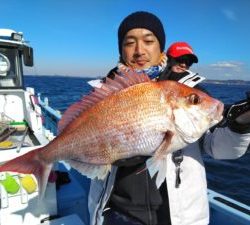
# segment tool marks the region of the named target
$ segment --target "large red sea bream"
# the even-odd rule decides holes
[[[104,179],[110,169],[112,164],[117,160],[140,155],[152,156],[147,160],[147,168],[152,176],[157,173],[156,183],[158,188],[165,178],[163,171],[166,166],[166,155],[170,152],[176,151],[197,140],[212,126],[219,122],[222,118],[223,104],[219,101],[198,90],[173,81],[163,81],[157,82],[151,81],[145,74],[127,73],[122,76],[116,75],[114,80],[107,79],[106,83],[100,88],[96,88],[79,102],[71,106],[64,114],[59,124],[59,135],[45,147],[37,149],[10,161],[0,166],[0,171],[13,171],[23,173],[32,173],[37,177],[40,190],[43,194],[53,162],[60,160],[65,160],[82,173],[93,179],[94,178]]]

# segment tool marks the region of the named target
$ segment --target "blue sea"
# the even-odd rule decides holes
[[[204,160],[207,172],[208,186],[209,188],[226,195],[245,204],[250,205],[250,150],[243,156],[236,160],[215,160],[204,154]],[[71,104],[81,99],[81,97],[89,92],[92,88],[86,83],[91,78],[68,77],[58,76],[25,76],[25,87],[35,87],[36,93],[40,93],[42,97],[49,97],[49,104],[54,108],[62,112]],[[230,104],[246,98],[245,92],[250,91],[250,83],[242,84],[220,84],[204,83],[203,86],[215,97],[227,104]]]

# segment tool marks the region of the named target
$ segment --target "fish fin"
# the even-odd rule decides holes
[[[107,175],[109,171],[110,173],[111,168],[111,164],[105,165],[96,165],[90,164],[76,160],[72,159],[70,160],[65,161],[68,162],[73,168],[77,170],[84,175],[91,179],[93,179],[97,177],[98,179],[102,179],[103,181]]]
[[[5,171],[16,172],[26,174],[34,174],[37,180],[39,189],[39,198],[42,199],[44,195],[46,188],[48,180],[49,175],[52,167],[52,164],[47,164],[39,157],[41,149],[43,148],[39,148],[39,149],[34,150],[27,153],[23,155],[13,159],[5,163],[0,166],[0,172]]]
[[[133,85],[150,81],[150,79],[146,74],[142,73],[137,73],[134,71],[127,72],[125,71],[121,71],[120,75],[116,74],[115,73],[114,79],[109,79],[111,78],[106,77],[106,83],[103,83],[101,87],[95,87],[90,94],[83,97],[80,101],[75,103],[72,105],[67,109],[58,123],[58,134],[60,134],[63,130],[67,130],[65,128],[69,124],[83,112],[87,110],[97,103],[103,100],[104,99],[108,96],[120,91],[121,90]],[[72,128],[68,127],[67,131],[65,132],[70,132],[76,128]]]
[[[148,169],[149,173],[151,177],[152,179],[157,172],[156,179],[156,184],[157,188],[159,188],[165,179],[166,177],[167,164],[167,160],[166,156],[160,159],[156,160],[154,159],[156,158],[152,157],[146,161],[146,165]]]
[[[159,188],[164,180],[165,180],[166,175],[167,163],[167,159],[168,147],[170,144],[173,134],[173,132],[169,131],[167,131],[163,141],[156,151],[152,157],[146,161],[146,166],[148,170],[151,177],[152,179],[157,172],[156,183],[157,188]]]

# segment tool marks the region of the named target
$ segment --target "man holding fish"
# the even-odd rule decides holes
[[[147,165],[146,161],[150,157],[133,157],[129,159],[122,160],[118,160],[112,168],[111,172],[104,181],[96,179],[92,180],[89,197],[90,221],[90,225],[99,224],[128,224],[201,225],[205,225],[209,223],[209,209],[207,195],[207,188],[205,171],[202,159],[201,151],[206,151],[208,154],[217,159],[235,159],[243,155],[246,151],[250,141],[250,115],[249,111],[232,122],[230,127],[217,127],[212,131],[208,130],[206,134],[199,140],[186,146],[182,150],[175,153],[169,153],[166,157],[166,167],[164,172],[166,179],[158,189],[155,181],[155,177],[151,178],[151,173],[143,169]],[[152,79],[163,80],[169,79],[179,81],[193,87],[199,88],[198,84],[205,78],[186,70],[193,64],[198,62],[198,58],[194,54],[191,46],[184,42],[174,43],[168,50],[169,62],[164,52],[165,40],[165,35],[163,27],[159,19],[153,14],[146,12],[135,12],[124,19],[120,25],[118,32],[118,43],[120,56],[120,60],[117,66],[109,72],[108,76],[104,80],[109,78],[113,79],[115,73],[134,71],[145,73]],[[180,71],[181,68],[180,63],[184,69]],[[184,122],[181,126],[185,126]],[[187,134],[189,126],[187,126]]]
[[[69,107],[63,115],[58,125],[58,136],[47,145],[9,161],[0,166],[0,171],[11,171],[35,175],[38,181],[40,196],[43,196],[53,163],[60,160],[65,160],[73,167],[85,175],[92,179],[89,196],[90,225],[103,224],[125,224],[204,225],[209,223],[206,178],[201,153],[202,149],[215,158],[222,159],[232,159],[240,157],[246,152],[250,138],[249,126],[250,118],[249,112],[244,113],[240,116],[232,117],[229,110],[231,128],[225,126],[208,130],[222,120],[223,104],[197,88],[195,81],[203,79],[196,75],[196,80],[189,79],[181,80],[184,84],[168,78],[162,79],[167,71],[167,58],[164,52],[165,40],[165,35],[163,27],[159,19],[153,14],[146,12],[137,12],[130,15],[123,20],[118,31],[118,45],[121,58],[117,68],[113,69],[103,84],[96,87],[90,94],[85,96],[78,102]]]

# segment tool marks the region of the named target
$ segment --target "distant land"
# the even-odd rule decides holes
[[[219,84],[235,85],[250,85],[250,81],[240,80],[217,80],[207,79],[203,81],[204,83]]]

